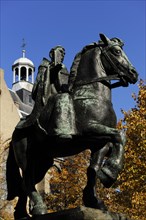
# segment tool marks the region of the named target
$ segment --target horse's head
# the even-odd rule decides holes
[[[119,78],[123,86],[128,86],[128,83],[132,83],[133,84],[137,82],[138,78],[138,73],[128,59],[126,55],[122,49],[123,45],[124,45],[123,41],[117,38],[114,38],[110,39],[105,36],[106,35],[100,34],[101,41],[99,41],[99,45],[101,45],[101,60],[107,74],[107,75],[116,74]]]

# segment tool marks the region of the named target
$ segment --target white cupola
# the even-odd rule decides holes
[[[32,90],[33,85],[34,81],[34,74],[35,68],[33,63],[30,59],[26,58],[25,53],[27,52],[24,50],[22,50],[22,57],[18,59],[14,62],[12,66],[13,76],[13,80],[12,89],[13,91],[17,91],[21,89],[25,89],[31,92]]]
[[[28,106],[31,106],[31,108],[34,104],[31,94],[32,92],[34,81],[34,74],[35,68],[33,62],[25,56],[26,51],[23,48],[22,53],[22,57],[21,57],[14,62],[12,66],[13,75],[13,79],[12,90],[13,94],[17,95],[20,99],[23,105],[28,108]],[[26,112],[26,107],[25,110]]]

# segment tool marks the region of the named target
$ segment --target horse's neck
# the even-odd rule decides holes
[[[79,90],[90,90],[91,94],[93,91],[93,94],[96,93],[96,96],[100,97],[99,100],[106,101],[111,101],[111,91],[108,85],[103,83],[104,82],[97,82],[101,80],[99,79],[107,76],[101,61],[100,54],[101,56],[101,52],[99,48],[95,48],[90,50],[89,50],[84,54],[81,57],[80,62],[78,68],[76,79],[73,87],[76,91],[77,88],[79,88]],[[82,88],[82,86],[83,84],[84,88]]]
[[[80,62],[78,68],[77,77],[76,75],[76,80],[75,84],[83,84],[88,83],[95,80],[100,78],[102,77],[106,77],[106,73],[102,64],[100,56],[101,53],[99,48],[96,48],[89,50],[81,56]]]

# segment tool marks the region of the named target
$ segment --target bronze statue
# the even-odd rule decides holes
[[[98,177],[105,187],[110,187],[116,181],[117,177],[123,166],[123,159],[125,139],[124,133],[120,132],[116,129],[116,117],[111,100],[111,93],[112,89],[120,86],[124,87],[137,82],[138,75],[135,69],[129,61],[122,49],[123,43],[120,39],[116,38],[109,39],[105,35],[100,34],[101,41],[85,46],[76,56],[73,62],[69,79],[69,83],[65,85],[65,91],[59,90],[51,95],[47,86],[43,88],[39,94],[40,98],[39,101],[35,100],[41,110],[38,114],[34,123],[28,128],[16,128],[13,134],[12,141],[7,162],[7,173],[8,199],[11,200],[18,196],[19,200],[16,206],[14,215],[16,219],[28,219],[28,214],[26,210],[26,206],[27,196],[30,200],[30,212],[33,216],[47,214],[47,209],[40,195],[35,188],[35,184],[42,180],[46,172],[52,166],[54,157],[62,157],[76,154],[86,149],[91,149],[91,154],[90,165],[87,171],[87,185],[83,192],[83,201],[85,206],[102,210],[107,211],[107,206],[96,196],[96,178]],[[38,79],[39,83],[34,85],[34,89],[41,82]],[[19,172],[19,167],[22,171],[22,177]],[[11,175],[13,172],[13,178]]]

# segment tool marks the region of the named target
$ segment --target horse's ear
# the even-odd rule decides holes
[[[110,39],[103,34],[100,33],[99,35],[101,40],[102,40],[106,47],[107,46],[110,44]]]

